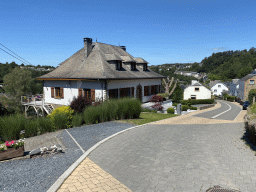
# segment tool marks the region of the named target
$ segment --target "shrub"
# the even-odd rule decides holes
[[[36,120],[38,124],[38,130],[40,134],[42,134],[48,132],[52,132],[53,130],[53,125],[52,121],[49,116],[45,117],[40,117],[36,119]]]
[[[17,114],[13,115],[0,117],[0,137],[3,138],[1,139],[6,141],[11,140],[16,140],[20,138],[20,131],[25,129],[28,119],[26,119],[24,115],[20,114]]]
[[[175,112],[174,108],[168,108],[167,111],[167,113],[174,114],[174,110]]]
[[[58,129],[63,129],[72,127],[72,116],[74,112],[70,107],[71,106],[61,106],[63,107],[59,107],[53,110],[53,112],[49,115],[51,120],[52,120],[54,127]]]
[[[253,97],[255,97],[256,98],[256,89],[251,89],[249,92],[248,97],[248,101],[249,99],[250,104],[253,104]],[[256,99],[254,100],[256,101]]]
[[[79,96],[76,98],[74,98],[70,105],[71,109],[73,109],[75,113],[82,113],[85,108],[86,107],[92,105],[92,99],[88,98],[87,98],[84,96]]]
[[[177,107],[178,104],[176,103],[174,103],[171,105]]]
[[[191,100],[191,105],[200,104],[210,104],[214,103],[214,99],[199,99],[197,100]],[[181,104],[184,105],[188,105],[188,102],[190,101],[186,100],[181,100]]]
[[[182,111],[187,111],[188,107],[187,105],[182,105],[181,108]]]
[[[28,120],[26,123],[26,125],[24,129],[25,130],[25,134],[24,135],[26,138],[36,136],[38,132],[38,122],[35,120]]]
[[[164,98],[169,97],[169,94],[167,93],[160,93],[156,95],[161,96]]]
[[[190,106],[189,109],[193,110],[197,110],[197,107]]]
[[[163,97],[160,95],[153,95],[152,97],[151,95],[150,102],[156,102],[154,103],[159,102],[163,102]]]
[[[98,122],[99,120],[99,115],[98,110],[99,112],[98,107],[99,109],[98,105],[97,107],[90,106],[88,107],[84,110],[84,120],[86,124],[94,124]]]
[[[74,127],[78,127],[82,125],[83,121],[83,115],[80,113],[78,113],[74,115],[72,121],[73,128]]]

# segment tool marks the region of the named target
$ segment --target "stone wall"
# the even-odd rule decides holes
[[[250,114],[251,112],[249,106],[247,109],[247,113],[244,118],[245,122],[245,128],[248,133],[250,142],[254,145],[256,145],[256,137],[255,133],[256,123],[256,115],[254,114]]]

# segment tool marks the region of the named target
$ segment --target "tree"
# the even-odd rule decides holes
[[[175,89],[173,93],[170,98],[171,98],[173,102],[180,102],[178,101],[183,100],[183,90],[180,86],[179,84],[178,84]]]
[[[172,95],[173,92],[176,87],[177,81],[179,80],[176,80],[174,85],[170,93],[170,87],[171,89],[174,79],[174,78],[173,76],[171,80],[170,80],[168,75],[167,80],[163,79],[164,84],[163,82],[165,89],[165,94],[166,92],[169,96]]]
[[[9,110],[15,110],[15,112],[22,112],[21,97],[22,96],[31,92],[31,88],[30,85],[32,84],[33,80],[31,76],[31,72],[27,70],[16,67],[16,68],[12,70],[9,74],[5,75],[3,79],[4,81],[4,87],[7,97],[2,97],[1,101],[3,105],[8,107],[6,108]]]

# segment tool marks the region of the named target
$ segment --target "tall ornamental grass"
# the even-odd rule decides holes
[[[138,118],[141,112],[141,103],[139,100],[130,98],[124,98],[120,99],[111,99],[106,101],[101,104],[103,105],[95,106],[91,106],[85,109],[84,112],[84,120],[86,124],[91,124],[120,119]]]
[[[83,121],[83,115],[81,113],[77,113],[73,116],[72,123],[73,127],[78,127],[82,125]]]

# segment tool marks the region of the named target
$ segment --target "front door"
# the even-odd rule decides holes
[[[136,97],[142,101],[142,89],[141,85],[138,85],[136,88]]]

